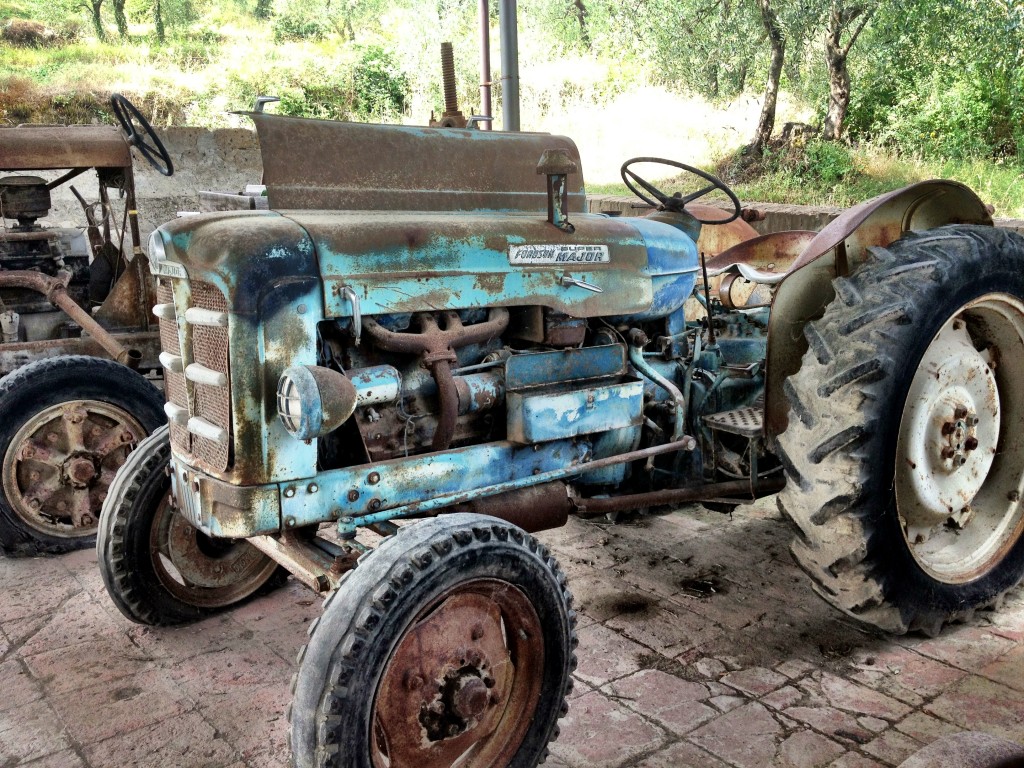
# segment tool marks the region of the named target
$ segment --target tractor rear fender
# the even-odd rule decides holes
[[[783,386],[785,379],[797,371],[808,345],[803,332],[806,323],[820,317],[834,296],[832,279],[850,274],[865,260],[869,247],[888,245],[910,231],[920,231],[955,223],[992,225],[990,210],[968,186],[953,181],[931,180],[914,184],[869,200],[846,211],[825,227],[806,245],[775,292],[771,310],[767,348],[765,402],[765,435],[770,446],[788,425],[788,408]]]

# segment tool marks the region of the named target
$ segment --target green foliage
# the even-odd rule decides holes
[[[332,33],[333,27],[324,7],[317,3],[308,3],[301,0],[291,0],[282,13],[273,20],[272,27],[275,40],[279,42],[294,40],[322,40]]]
[[[370,46],[363,51],[353,73],[354,93],[353,113],[360,119],[384,121],[405,113],[409,88],[408,78],[400,69],[392,56],[380,46]]]

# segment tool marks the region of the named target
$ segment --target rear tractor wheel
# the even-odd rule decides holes
[[[967,619],[974,610],[993,605],[1024,576],[1024,385],[1024,238],[1004,230],[972,226],[952,226],[905,237],[885,249],[877,248],[852,276],[834,281],[836,296],[821,319],[805,327],[809,347],[799,372],[786,381],[790,405],[789,426],[779,439],[780,454],[787,471],[787,485],[778,498],[781,507],[798,525],[802,534],[793,545],[793,553],[822,596],[846,613],[888,631],[937,633],[945,622]]]
[[[575,616],[562,572],[545,548],[519,528],[496,519],[474,514],[449,514],[407,526],[363,559],[326,604],[323,616],[313,625],[309,642],[301,653],[290,716],[290,739],[296,768],[339,766],[355,768],[531,768],[544,760],[549,742],[557,736],[557,719],[565,714],[575,660]]]

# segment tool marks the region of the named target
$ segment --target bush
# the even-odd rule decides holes
[[[40,47],[53,44],[59,41],[58,33],[39,22],[19,19],[11,19],[0,30],[0,38],[13,45]]]
[[[326,38],[333,30],[330,18],[324,10],[316,4],[312,5],[306,4],[299,0],[293,0],[282,13],[275,18],[272,24],[275,41],[300,40],[320,40]]]
[[[803,178],[815,179],[827,186],[832,186],[842,181],[854,170],[854,162],[849,148],[842,143],[814,138],[805,144],[803,157],[794,170],[797,175]]]
[[[354,99],[353,110],[357,118],[363,120],[385,120],[402,114],[406,111],[409,89],[409,80],[389,53],[379,46],[371,46],[363,52],[354,72]]]

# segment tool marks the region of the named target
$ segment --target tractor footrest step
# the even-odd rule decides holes
[[[704,421],[711,429],[738,435],[749,438],[756,438],[761,436],[763,431],[763,409],[756,407],[744,407],[742,408],[704,416]]]

